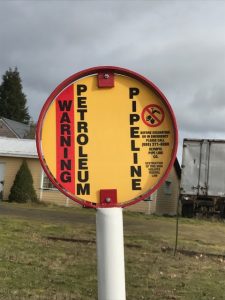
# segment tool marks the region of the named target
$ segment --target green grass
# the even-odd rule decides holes
[[[225,255],[225,223],[216,221],[205,221],[190,219],[180,219],[179,240],[178,246],[179,250],[188,250],[197,252],[189,256],[178,252],[174,258],[173,250],[175,238],[175,219],[162,217],[149,216],[125,212],[124,217],[126,284],[127,300],[164,300],[168,299],[199,300],[213,300],[225,299],[224,289],[225,277],[225,260],[222,255]],[[46,221],[19,218],[10,216],[0,217],[0,299],[42,299],[49,300],[60,299],[92,300],[97,298],[96,250],[95,239],[95,224],[90,222],[86,224],[82,223],[72,224],[51,219]],[[36,206],[29,208],[31,215],[33,210],[45,211],[67,212],[75,217],[81,214],[88,218],[94,215],[96,211],[84,209]],[[47,237],[56,237],[70,239],[72,241],[51,240]],[[18,206],[27,208],[27,206]]]

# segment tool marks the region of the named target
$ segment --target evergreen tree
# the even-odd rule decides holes
[[[4,117],[20,122],[27,124],[29,123],[30,117],[26,103],[27,102],[25,94],[22,91],[22,83],[19,72],[16,67],[13,71],[10,67],[9,70],[4,74],[2,78],[2,82],[0,86],[0,117]]]
[[[32,175],[27,164],[26,160],[23,160],[23,161],[20,168],[17,173],[12,187],[10,192],[9,199],[10,202],[17,202],[22,203],[31,201],[32,202],[37,202],[37,196],[33,186],[33,180]]]

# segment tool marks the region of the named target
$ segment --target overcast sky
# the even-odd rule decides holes
[[[0,75],[2,76],[8,68],[17,66],[22,79],[24,91],[27,97],[30,114],[36,122],[44,101],[58,84],[71,75],[85,68],[102,65],[112,65],[127,68],[137,72],[152,80],[166,96],[171,104],[176,116],[179,128],[180,144],[178,156],[180,160],[182,138],[218,138],[225,139],[225,0],[177,1],[146,1],[118,1],[74,1],[40,1],[0,0]]]

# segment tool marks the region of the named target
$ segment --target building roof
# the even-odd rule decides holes
[[[22,138],[26,137],[30,130],[30,126],[23,123],[12,120],[2,117],[2,120],[5,124],[17,137],[22,139]]]
[[[0,156],[15,157],[32,158],[36,158],[38,157],[37,153],[35,140],[28,139],[8,138],[4,137],[0,137]]]

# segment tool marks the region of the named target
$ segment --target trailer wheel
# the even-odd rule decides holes
[[[182,207],[182,217],[192,218],[194,215],[194,208],[193,203],[189,203],[187,204],[183,204]]]
[[[225,218],[225,203],[224,202],[220,204],[220,216],[221,218]]]

